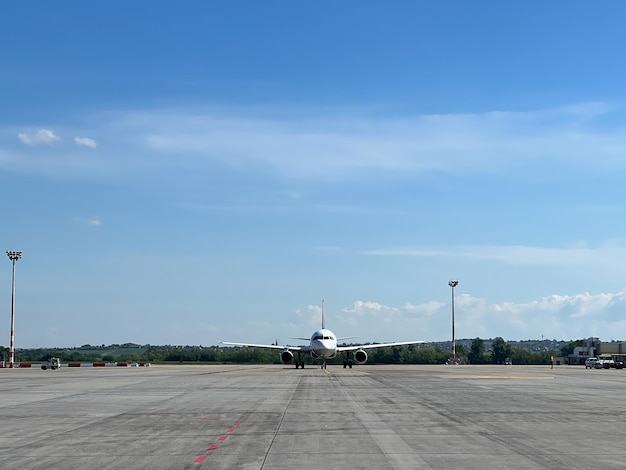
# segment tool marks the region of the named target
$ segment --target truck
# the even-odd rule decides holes
[[[41,368],[44,370],[50,369],[53,370],[60,368],[61,364],[60,359],[56,357],[52,357],[48,359],[47,364],[42,364]]]
[[[619,361],[615,361],[612,355],[606,354],[600,354],[597,361],[595,365],[596,368],[602,368],[607,369],[611,368],[622,369],[624,366],[623,362]]]

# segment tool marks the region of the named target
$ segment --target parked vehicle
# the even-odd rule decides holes
[[[613,368],[622,369],[624,366],[623,362],[619,361],[615,361],[611,355],[607,354],[600,354],[596,363],[596,368],[602,368],[606,369]]]
[[[598,359],[594,357],[590,357],[586,359],[585,364],[585,368],[588,369],[595,369],[598,361]]]
[[[52,357],[48,360],[47,364],[42,365],[41,368],[44,370],[48,369],[55,370],[59,368],[60,368],[61,364],[60,359],[56,357]]]

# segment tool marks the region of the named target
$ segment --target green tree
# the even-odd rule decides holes
[[[566,357],[571,354],[573,354],[574,348],[587,345],[586,344],[586,340],[582,339],[581,339],[571,342],[570,343],[562,348],[561,349],[561,355],[565,357]]]
[[[510,356],[512,363],[520,365],[522,364],[526,365],[531,364],[536,364],[538,359],[537,360],[538,355],[534,354],[530,351],[526,349],[517,348],[513,347],[511,350],[511,354]]]
[[[467,355],[467,351],[464,345],[462,344],[457,344],[455,347],[457,357],[466,357]]]
[[[484,363],[485,361],[484,355],[485,351],[484,341],[478,337],[473,340],[472,341],[469,354],[468,353],[468,358],[470,363],[475,364]]]
[[[379,348],[381,349],[376,349],[368,351],[368,358],[369,356],[368,362],[372,363],[381,364],[389,364],[394,363],[394,354],[392,350],[394,348]]]
[[[493,340],[492,345],[492,362],[499,364],[504,363],[505,359],[511,356],[511,352],[512,350],[511,346],[506,343],[501,337],[498,337]]]

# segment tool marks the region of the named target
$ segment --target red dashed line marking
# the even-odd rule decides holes
[[[195,459],[193,463],[198,465],[204,463],[207,459],[209,455],[200,455]],[[240,427],[241,422],[235,422],[232,428],[227,429],[226,433],[231,433],[235,432],[236,428]],[[216,450],[220,447],[216,444],[212,444],[207,448],[207,452],[211,452]],[[223,442],[228,439],[228,435],[222,435],[217,438],[217,442]]]

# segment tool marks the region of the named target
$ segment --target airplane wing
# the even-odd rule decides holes
[[[344,351],[348,351],[380,348],[385,347],[399,346],[403,345],[420,344],[426,343],[428,341],[407,341],[405,342],[384,343],[366,344],[368,345],[347,346],[338,346],[337,349],[338,352]]]
[[[221,341],[218,343],[225,345],[233,346],[250,347],[264,348],[282,350],[298,351],[305,352],[309,350],[309,346],[293,346],[275,345],[253,344],[247,343],[227,342]]]

